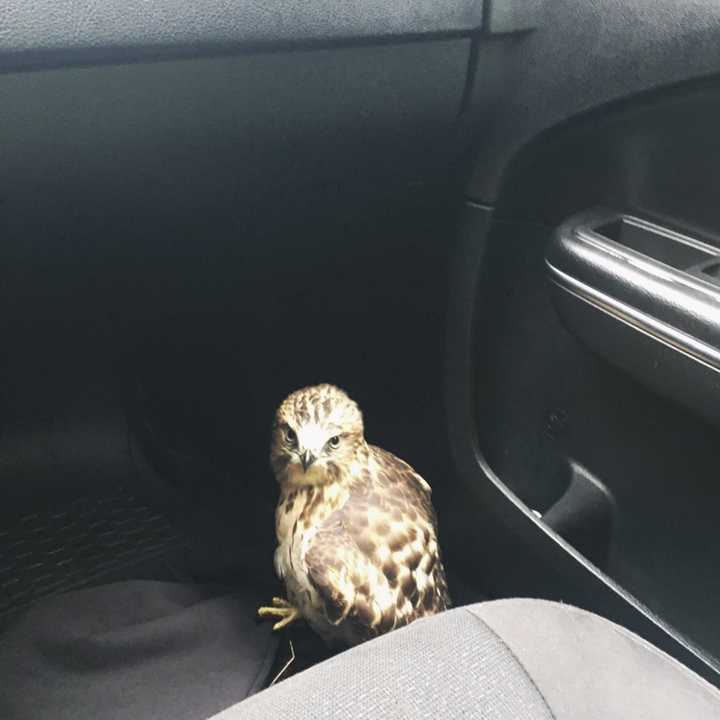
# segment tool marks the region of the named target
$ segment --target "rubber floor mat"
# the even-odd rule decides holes
[[[4,521],[0,529],[0,619],[42,597],[93,584],[100,579],[123,577],[121,570],[134,568],[154,558],[160,559],[173,554],[183,546],[184,541],[165,516],[123,487],[101,495],[81,497],[63,506]]]

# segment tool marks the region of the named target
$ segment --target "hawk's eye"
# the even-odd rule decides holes
[[[338,436],[334,436],[329,439],[329,444],[332,448],[336,448],[339,446],[340,442],[340,437]]]
[[[297,441],[297,437],[295,431],[291,428],[287,427],[285,431],[285,439],[289,446],[294,446]]]

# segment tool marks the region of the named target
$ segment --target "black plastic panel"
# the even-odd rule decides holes
[[[598,0],[591,2],[557,1],[528,4],[530,32],[489,38],[479,44],[473,102],[478,114],[475,126],[476,164],[468,193],[473,200],[491,204],[496,201],[511,159],[534,137],[576,115],[641,92],[720,72],[720,56],[717,51],[717,40],[720,29],[720,5],[714,0],[699,0],[689,3],[672,0]]]
[[[714,617],[712,566],[704,564],[712,553],[702,542],[712,536],[716,514],[712,505],[696,508],[686,537],[667,532],[674,513],[682,517],[691,513],[709,432],[691,418],[677,415],[677,424],[662,426],[655,420],[668,412],[662,402],[625,382],[620,374],[596,362],[557,324],[542,270],[545,244],[550,230],[539,225],[491,222],[492,208],[469,206],[460,235],[451,305],[446,380],[449,431],[456,467],[469,497],[464,498],[474,561],[474,568],[497,596],[530,595],[565,601],[598,613],[632,629],[717,684],[717,662],[685,638],[708,647],[708,615]],[[617,554],[617,546],[633,548],[639,537],[645,538],[646,553],[658,566],[645,566],[645,575],[628,580],[622,564],[635,559]],[[696,613],[688,618],[681,606],[663,603],[667,586],[691,593],[700,582],[709,590],[695,601]],[[570,457],[597,491],[594,497],[570,497],[567,463]],[[579,534],[558,503],[577,505],[585,515],[581,529],[588,531],[588,517],[596,528],[592,539]],[[607,561],[609,537],[613,538],[607,575],[557,533],[562,533],[601,565]],[[674,577],[662,570],[671,550],[684,553],[685,565],[672,564]],[[652,489],[656,510],[651,513],[640,487]],[[681,457],[666,453],[678,441],[685,451]],[[586,434],[595,414],[600,424],[597,432]],[[550,527],[531,510],[547,511]],[[653,450],[645,467],[641,466],[649,446]],[[615,500],[621,521],[614,527]],[[623,584],[611,578],[623,574]]]
[[[610,240],[651,259],[679,270],[686,270],[719,254],[720,250],[705,246],[681,235],[655,225],[643,222],[631,217],[622,216],[594,228],[596,235]]]
[[[455,154],[453,131],[461,101],[470,40],[453,40],[219,58],[0,74],[0,193],[5,253],[22,252],[32,241],[51,253],[62,249],[64,240],[96,223],[94,243],[101,245],[115,234],[155,236],[160,217],[171,224],[176,237],[182,228],[233,207],[238,215],[258,202],[267,204],[293,192],[340,194],[358,186],[421,183],[445,171]],[[147,216],[145,226],[135,220],[138,214]],[[128,221],[132,229],[119,230]]]
[[[78,59],[89,62],[120,57],[135,58],[159,51],[205,50],[215,48],[252,47],[321,42],[471,32],[482,23],[482,0],[407,0],[397,3],[374,0],[352,3],[335,0],[266,2],[210,0],[195,3],[188,0],[104,0],[100,2],[68,0],[13,0],[0,4],[0,68],[39,63],[63,64]]]

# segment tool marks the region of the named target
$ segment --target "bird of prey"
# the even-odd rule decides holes
[[[428,483],[408,464],[386,451],[365,442],[362,412],[343,390],[326,383],[293,392],[279,407],[274,421],[270,460],[281,491],[276,513],[277,546],[274,567],[286,590],[287,599],[274,598],[272,606],[260,608],[259,615],[277,618],[277,630],[302,617],[330,646],[353,645],[451,606],[437,535],[437,525]]]

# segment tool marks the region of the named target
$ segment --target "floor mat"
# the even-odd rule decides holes
[[[118,487],[98,495],[83,496],[58,507],[7,520],[0,527],[0,622],[10,614],[43,597],[94,584],[119,579],[148,575],[148,565],[152,566],[151,576],[177,579],[175,559],[184,544],[183,538],[172,526],[166,516],[125,488]]]
[[[64,594],[38,602],[4,633],[0,645],[0,716],[5,720],[136,720],[140,718],[171,718],[175,720],[201,720],[239,702],[263,687],[276,653],[278,637],[269,624],[256,622],[256,609],[262,597],[253,587],[225,594],[199,584],[133,581],[115,583]]]

